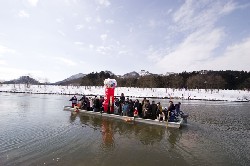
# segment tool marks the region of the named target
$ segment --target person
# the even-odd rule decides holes
[[[129,109],[128,116],[133,117],[134,107],[134,103],[131,98],[128,102],[129,104]]]
[[[99,97],[95,96],[93,103],[93,111],[95,112],[99,112],[100,110],[100,102]]]
[[[73,102],[72,103],[72,107],[73,109],[76,104],[77,106],[77,97],[74,95],[69,101]]]
[[[129,109],[129,105],[128,101],[125,101],[123,105],[122,104],[122,108],[123,116],[128,116]]]
[[[137,107],[135,107],[133,115],[135,118],[138,117],[138,112]]]
[[[180,109],[180,107],[181,103],[179,101],[176,105],[175,103],[175,108],[176,116],[179,116],[181,112]]]
[[[142,106],[138,99],[136,99],[134,103],[134,107],[137,107],[138,112],[138,116],[142,117]]]
[[[157,118],[160,122],[161,121],[161,117],[164,122],[165,120],[165,114],[164,114],[162,106],[160,102],[158,102],[157,105]]]
[[[87,106],[88,102],[86,97],[84,94],[80,100],[79,100],[81,103],[81,108],[85,110],[87,110]]]
[[[119,107],[120,103],[118,98],[115,98],[114,107],[114,114],[118,115],[119,113]]]
[[[104,97],[102,96],[101,95],[99,100],[100,104],[99,102],[100,108],[100,112],[103,112],[104,110],[103,104],[104,102]]]
[[[121,93],[120,100],[121,103],[125,102],[125,98],[124,93]]]
[[[156,106],[155,101],[152,101],[152,104],[150,105],[150,109],[149,109],[151,113],[151,117],[149,117],[153,120],[154,120],[158,117],[156,116],[157,108],[157,104]]]
[[[172,101],[169,101],[168,114],[168,121],[173,122],[175,121],[175,107]]]
[[[145,100],[147,101],[144,101],[144,104],[142,108],[143,108],[142,113],[143,111],[143,118],[145,119],[149,118],[151,111],[150,113],[149,107],[150,109],[150,104],[149,100]]]

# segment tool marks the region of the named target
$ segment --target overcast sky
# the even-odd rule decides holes
[[[157,74],[163,74],[167,72],[176,72],[206,70],[239,70],[250,71],[250,1],[246,0],[149,0],[0,0],[0,80],[8,80],[17,78],[23,75],[29,75],[39,80],[54,82],[61,80],[78,73],[87,73],[109,70],[116,74],[123,74],[133,71],[145,70]]]

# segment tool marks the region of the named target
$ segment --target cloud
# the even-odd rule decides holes
[[[64,18],[57,18],[56,21],[57,22],[61,24],[62,22],[63,24]]]
[[[96,51],[99,53],[106,55],[110,53],[111,50],[112,52],[113,47],[111,46],[101,46],[97,47]]]
[[[20,76],[29,75],[27,74],[32,74],[37,76],[42,74],[46,74],[41,71],[37,70],[27,70],[20,68],[3,67],[2,67],[0,65],[0,79],[5,80],[9,80],[19,78]]]
[[[216,22],[217,21],[223,16],[230,13],[236,9],[237,9],[237,4],[234,3],[230,1],[226,3],[223,3],[223,1],[216,1],[212,2],[208,0],[195,1],[191,0],[186,0],[184,4],[173,14],[173,20],[175,24],[175,25],[171,27],[177,31],[192,31],[197,30],[201,28],[208,28],[213,27]]]
[[[65,37],[67,35],[61,30],[56,31],[62,36]]]
[[[75,28],[76,30],[80,30],[84,28],[84,25],[80,24],[78,25],[76,25]]]
[[[109,24],[113,24],[114,22],[115,21],[111,19],[108,19],[104,21],[106,22],[104,23]]]
[[[96,0],[96,2],[100,5],[105,7],[109,7],[111,4],[109,0]]]
[[[4,54],[9,53],[13,54],[17,52],[16,51],[7,47],[6,47],[2,45],[0,45],[0,56]]]
[[[7,65],[6,61],[2,60],[0,60],[0,65]]]
[[[76,66],[77,64],[73,61],[69,59],[67,59],[63,57],[55,57],[54,59],[58,61],[60,63],[61,61],[61,63],[66,65],[69,66]]]
[[[85,21],[87,22],[91,22],[92,18],[93,17],[85,17]]]
[[[213,55],[213,51],[218,47],[224,35],[224,32],[220,29],[215,29],[211,31],[207,30],[203,30],[195,32],[191,34],[180,44],[171,52],[158,60],[157,65],[164,69],[168,71],[181,72],[185,70],[187,71],[200,70],[205,68],[203,68],[203,64],[207,62]]]
[[[206,65],[210,68],[215,68],[218,70],[229,70],[227,69],[234,70],[239,70],[250,71],[250,65],[249,67],[250,57],[249,55],[250,51],[250,37],[247,38],[238,43],[233,44],[227,47],[225,51],[222,56],[216,57],[211,61],[212,67],[210,64]]]
[[[31,6],[36,7],[39,0],[28,0],[28,2]]]
[[[75,45],[83,45],[85,43],[79,42],[74,42]]]
[[[102,41],[105,41],[107,38],[107,34],[102,34],[100,37]]]
[[[21,10],[20,12],[19,10],[18,16],[21,18],[29,18],[30,17],[29,13],[23,10]]]

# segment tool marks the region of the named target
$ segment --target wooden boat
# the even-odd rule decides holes
[[[122,120],[126,122],[131,122],[149,124],[161,126],[175,128],[179,128],[182,126],[188,125],[187,124],[187,119],[188,115],[184,116],[179,118],[177,122],[172,122],[160,121],[156,119],[156,120],[149,119],[145,119],[137,117],[136,118],[134,117],[123,116],[112,114],[98,112],[83,110],[84,109],[73,108],[70,106],[65,106],[64,109],[66,111],[70,111],[75,114],[77,112],[85,114],[98,116],[102,117],[106,117],[116,119]]]

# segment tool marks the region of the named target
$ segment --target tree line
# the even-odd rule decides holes
[[[115,75],[111,75],[110,73],[102,71],[98,73],[99,72],[93,72],[87,75],[81,79],[80,85],[85,86],[103,86],[104,79],[109,78],[116,79],[119,87],[128,87],[151,88],[173,88],[180,89],[178,88],[195,89],[227,89],[231,90],[242,89],[250,89],[250,72],[242,71],[233,71],[229,70],[225,71],[206,71],[201,71],[185,72],[173,74],[166,76],[153,74],[145,76],[133,77],[119,77]]]

